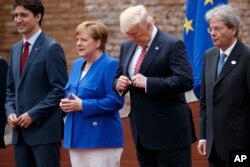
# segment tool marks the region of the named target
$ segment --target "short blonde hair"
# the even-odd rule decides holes
[[[86,21],[80,24],[76,27],[75,34],[77,35],[83,31],[87,32],[90,36],[92,38],[95,40],[100,40],[101,42],[99,49],[104,50],[105,50],[105,45],[107,41],[108,35],[108,30],[107,26],[102,23],[94,21]]]
[[[123,11],[120,15],[120,26],[121,32],[125,34],[134,27],[138,25],[141,26],[145,26],[149,24],[154,24],[154,20],[150,14],[147,11],[144,5],[138,5],[136,6],[132,6]]]

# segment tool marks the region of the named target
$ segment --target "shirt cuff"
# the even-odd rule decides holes
[[[206,139],[201,139],[200,138],[199,143],[202,142],[206,142]]]

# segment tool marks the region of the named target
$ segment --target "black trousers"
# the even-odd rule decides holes
[[[213,143],[211,153],[209,159],[208,158],[209,163],[209,167],[230,167],[230,162],[228,161],[224,161],[220,159],[216,151],[216,147],[215,149],[214,145]]]
[[[140,142],[138,139],[136,149],[137,153],[137,157],[140,167],[190,167],[192,166],[191,153],[191,146],[181,148],[172,150],[153,150],[145,148]]]
[[[19,133],[19,138],[18,143],[14,145],[14,152],[16,164],[16,167],[60,167],[60,149],[61,143],[59,142],[52,143],[39,145],[31,146],[26,143],[21,133]]]

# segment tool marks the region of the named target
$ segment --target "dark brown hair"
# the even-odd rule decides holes
[[[41,1],[42,0],[15,0],[13,4],[13,6],[14,10],[17,6],[22,6],[26,9],[31,11],[35,17],[37,15],[40,13],[41,14],[41,18],[39,22],[40,27],[41,25],[44,13],[44,7]]]

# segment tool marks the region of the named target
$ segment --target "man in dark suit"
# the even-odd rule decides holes
[[[44,8],[41,0],[16,0],[13,5],[14,9],[14,19],[19,33],[23,35],[23,39],[13,45],[11,49],[11,54],[8,75],[6,97],[6,113],[9,126],[13,128],[13,133],[12,142],[14,146],[14,152],[17,167],[60,167],[60,144],[63,134],[63,124],[62,113],[59,108],[60,99],[64,97],[64,93],[63,89],[67,80],[67,74],[65,56],[62,48],[58,43],[47,36],[42,32],[40,27],[44,13]],[[29,57],[26,62],[24,61],[25,55]]]
[[[200,138],[198,146],[198,152],[202,155],[206,155],[209,161],[209,167],[230,167],[229,159],[231,151],[250,150],[250,48],[241,42],[238,38],[240,27],[240,19],[237,10],[227,5],[222,5],[210,10],[206,14],[206,19],[210,26],[208,29],[215,47],[208,50],[205,54],[201,90],[201,97],[200,101],[201,105],[200,116]]]
[[[5,148],[4,133],[5,132],[6,120],[5,107],[4,107],[6,92],[6,83],[7,71],[8,65],[6,61],[3,57],[0,57],[0,148]]]
[[[186,102],[184,93],[192,88],[193,84],[193,77],[191,68],[188,60],[183,42],[170,35],[170,34],[161,32],[154,24],[154,20],[148,13],[146,9],[143,5],[128,7],[120,16],[120,26],[122,33],[126,34],[131,40],[122,44],[120,52],[120,65],[113,86],[120,95],[125,95],[129,90],[130,94],[131,110],[129,115],[131,122],[131,129],[136,147],[138,160],[141,167],[191,167],[191,145],[195,140],[195,133],[193,127],[191,112]]]

